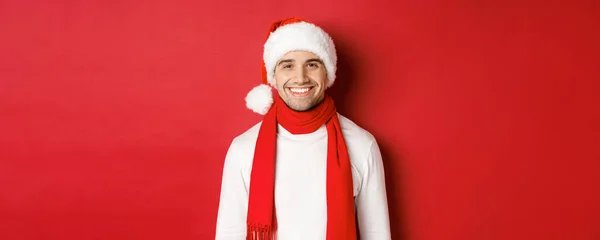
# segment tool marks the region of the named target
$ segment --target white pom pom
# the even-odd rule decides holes
[[[259,114],[264,115],[268,112],[273,103],[273,99],[271,87],[265,84],[262,84],[253,88],[247,95],[245,99],[247,108],[248,108],[255,112]]]

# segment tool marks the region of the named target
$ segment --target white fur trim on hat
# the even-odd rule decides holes
[[[245,99],[247,107],[253,111],[259,114],[264,115],[268,112],[274,101],[273,99],[271,87],[265,84],[261,84],[253,88],[247,95]]]
[[[274,79],[275,66],[284,55],[291,51],[303,50],[311,52],[318,56],[323,62],[327,72],[328,82],[326,87],[330,87],[334,83],[335,79],[337,60],[336,50],[332,38],[326,32],[319,27],[313,24],[305,22],[298,22],[285,25],[278,28],[270,34],[264,46],[263,60],[264,60],[268,82],[275,86]]]

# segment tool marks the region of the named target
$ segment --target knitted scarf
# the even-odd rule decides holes
[[[256,144],[251,174],[249,201],[247,220],[247,240],[269,240],[276,239],[277,221],[274,200],[274,186],[275,176],[277,127],[278,123],[292,134],[305,134],[313,132],[325,124],[327,131],[327,168],[326,175],[327,215],[327,227],[326,240],[356,240],[356,230],[351,169],[349,157],[334,103],[331,97],[326,95],[322,103],[310,110],[303,112],[298,112],[291,109],[285,104],[278,94],[274,93],[274,103],[264,118],[260,127]]]

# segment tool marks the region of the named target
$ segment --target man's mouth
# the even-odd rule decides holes
[[[297,97],[304,97],[310,95],[313,91],[314,87],[310,86],[308,87],[288,87],[288,89],[292,96]]]

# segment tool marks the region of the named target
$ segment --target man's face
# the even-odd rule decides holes
[[[327,82],[327,73],[324,65],[317,55],[307,51],[292,51],[283,56],[276,66],[274,77],[277,90],[284,102],[292,109],[296,111],[305,111],[320,103],[324,97],[325,86]]]

